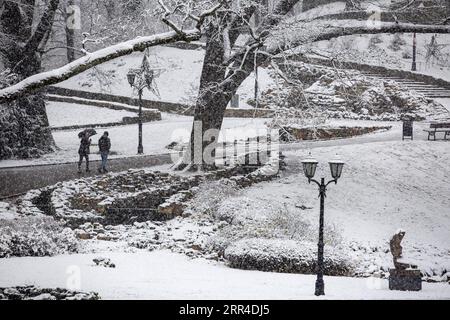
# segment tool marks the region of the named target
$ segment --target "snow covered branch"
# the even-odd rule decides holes
[[[285,32],[287,26],[281,26],[271,34],[266,43],[269,51],[274,54],[303,45],[315,42],[329,40],[340,37],[360,34],[405,33],[435,33],[446,34],[450,33],[450,26],[446,25],[423,25],[407,23],[394,23],[382,22],[375,26],[370,25],[366,21],[348,20],[341,20],[337,21],[314,21],[307,23],[293,24],[289,25],[289,33]]]
[[[12,101],[24,95],[35,92],[47,86],[59,83],[102,63],[123,56],[128,55],[136,51],[143,51],[149,47],[156,46],[179,41],[195,41],[200,39],[201,33],[198,29],[183,31],[183,36],[174,31],[170,32],[146,37],[142,37],[112,46],[87,55],[77,60],[58,69],[53,70],[34,75],[12,86],[0,90],[0,104]]]

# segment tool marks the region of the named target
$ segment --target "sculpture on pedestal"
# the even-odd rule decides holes
[[[400,245],[406,233],[406,232],[402,230],[398,230],[390,240],[390,248],[394,263],[395,269],[390,269],[389,286],[390,290],[413,291],[420,291],[422,288],[422,276],[420,271],[417,266],[408,262],[403,259],[403,247]]]

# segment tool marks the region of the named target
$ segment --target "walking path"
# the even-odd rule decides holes
[[[22,194],[30,190],[36,189],[81,177],[88,177],[98,175],[97,169],[99,165],[100,161],[91,161],[91,172],[87,173],[77,174],[77,162],[57,164],[27,166],[6,168],[0,169],[0,200]],[[387,141],[395,141],[401,139],[400,124],[396,124],[392,130],[346,139],[342,139],[323,141],[305,141],[296,143],[280,145],[280,152],[305,149],[305,152],[313,148],[354,144],[360,144]],[[136,169],[171,164],[173,163],[170,154],[166,154],[150,155],[117,159],[113,159],[109,161],[109,168],[110,172],[118,172],[125,171],[129,169]],[[417,126],[416,131],[421,130],[420,126]],[[228,154],[232,154],[231,148]]]
[[[98,175],[97,169],[101,161],[91,161],[91,172],[87,173],[77,174],[77,162],[67,163],[13,167],[0,169],[0,200],[13,197],[24,193],[31,190],[82,177],[88,177]],[[374,143],[397,141],[401,141],[401,123],[394,122],[392,130],[387,131],[377,132],[356,137],[350,138],[330,140],[310,141],[305,141],[280,145],[280,151],[285,152],[299,150],[305,150],[305,155],[311,150],[316,148]],[[109,168],[110,172],[118,172],[125,171],[129,169],[136,169],[173,164],[170,153],[169,153],[114,159],[109,160]],[[415,123],[414,129],[415,133],[415,140],[427,140],[426,135],[422,130],[429,125],[426,123]],[[231,149],[226,153],[231,155],[233,150]]]
[[[64,181],[75,179],[82,177],[88,177],[98,175],[97,169],[101,161],[91,161],[91,173],[86,173],[78,174],[77,169],[77,163],[70,163],[21,167],[0,169],[0,200],[10,197],[22,194],[30,190],[37,189]],[[110,160],[108,166],[110,172],[121,172],[132,168],[135,169],[159,166],[172,163],[170,154],[162,154],[158,155],[152,155],[137,157]]]

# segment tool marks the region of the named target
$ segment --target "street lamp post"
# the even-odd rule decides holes
[[[417,64],[416,60],[417,52],[417,36],[415,32],[413,35],[413,55],[412,60],[413,58],[412,65],[412,71],[417,71]]]
[[[138,150],[138,154],[142,154],[144,153],[143,148],[143,133],[142,114],[142,97],[143,91],[142,89],[138,91],[139,99],[139,113],[138,118],[139,116],[138,125],[139,134]]]
[[[320,202],[320,212],[319,231],[318,252],[317,273],[317,277],[315,289],[315,295],[320,296],[325,295],[325,287],[323,278],[324,272],[324,211],[327,186],[333,183],[337,184],[339,178],[341,177],[344,165],[344,162],[338,159],[329,162],[331,174],[334,179],[326,183],[325,178],[322,178],[320,182],[313,179],[315,175],[318,163],[318,161],[310,157],[302,162],[305,176],[308,178],[309,183],[313,182],[317,184],[319,188]]]
[[[144,154],[143,143],[143,135],[142,112],[143,103],[142,100],[143,90],[146,88],[150,89],[151,87],[154,75],[153,71],[150,68],[147,56],[145,55],[140,69],[130,69],[127,75],[128,83],[129,81],[130,86],[138,91],[139,101],[138,127],[139,132],[138,135],[138,154]]]

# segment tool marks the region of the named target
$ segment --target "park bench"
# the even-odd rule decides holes
[[[450,123],[431,123],[430,125],[430,129],[429,129],[423,131],[428,132],[428,140],[430,140],[433,138],[434,141],[436,141],[436,133],[445,133],[444,140],[447,140],[448,137],[450,137]]]

